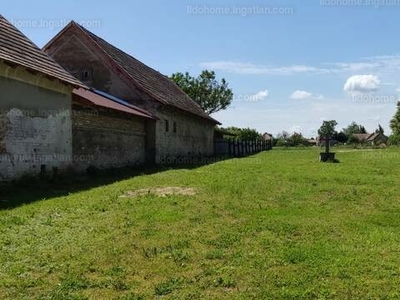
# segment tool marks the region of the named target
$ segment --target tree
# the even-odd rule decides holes
[[[345,128],[343,128],[343,133],[347,136],[347,140],[348,139],[354,135],[352,134],[366,133],[368,133],[367,132],[364,126],[360,125],[353,121],[351,124],[350,124]]]
[[[358,137],[354,135],[350,136],[347,142],[350,144],[354,144],[355,145],[360,143],[360,141]]]
[[[378,128],[375,130],[375,134],[376,133],[384,134],[384,130],[380,124],[378,124]]]
[[[398,102],[397,105],[397,110],[395,114],[391,120],[390,123],[390,127],[392,131],[393,136],[398,137],[400,137],[400,102]]]
[[[335,133],[335,128],[337,125],[337,124],[336,120],[332,120],[328,121],[323,121],[323,123],[318,131],[318,134],[326,138],[325,146],[326,148],[325,152],[328,153],[329,153],[329,140],[331,136]]]
[[[327,137],[332,137],[335,132],[335,127],[337,126],[337,122],[335,120],[331,120],[329,121],[323,121],[323,123],[318,131],[318,133],[320,136]]]
[[[262,134],[257,131],[257,130],[249,128],[227,127],[229,128],[225,128],[224,130],[235,135],[237,139],[250,141],[255,140],[262,139]]]
[[[185,74],[177,72],[171,75],[171,79],[190,97],[199,104],[206,113],[211,114],[227,108],[231,104],[233,97],[233,92],[228,86],[227,82],[223,78],[220,82],[216,79],[215,72],[206,70],[205,70],[197,77],[191,77],[187,71]]]
[[[336,140],[340,143],[346,143],[348,140],[348,136],[347,138],[346,134],[342,131],[338,132],[335,132],[332,136],[332,138]]]
[[[305,138],[301,135],[303,134],[299,133],[294,132],[287,141],[290,147],[291,146],[299,146],[301,144],[305,144]]]

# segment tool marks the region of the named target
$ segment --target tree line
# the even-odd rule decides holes
[[[345,144],[354,144],[360,142],[354,134],[364,134],[368,133],[364,126],[353,121],[346,127],[339,131],[336,130],[337,123],[334,119],[330,121],[324,121],[324,122],[318,132],[318,135],[324,137],[328,134],[331,139],[335,140],[340,143]],[[313,140],[319,137],[309,139],[305,138],[301,133],[294,132],[293,134],[289,134],[287,131],[283,131],[276,136],[274,144],[277,146],[301,146],[299,145],[307,146],[311,145]],[[384,134],[384,130],[382,126],[378,124],[378,128],[376,128],[375,132]]]
[[[217,80],[215,72],[207,70],[203,70],[197,77],[192,76],[188,73],[183,73],[179,72],[171,75],[170,79],[174,82],[190,97],[200,105],[207,114],[211,114],[228,108],[231,104],[233,100],[233,92],[224,78]],[[331,138],[343,144],[348,143],[352,144],[359,142],[354,134],[363,133],[368,133],[363,125],[353,122],[340,131],[332,130]],[[304,138],[302,134],[297,132],[290,134],[285,131],[283,131],[274,138],[274,144],[281,146],[293,146],[306,145],[310,144],[310,140]],[[224,129],[231,133],[235,138],[246,140],[262,139],[262,135],[254,129],[248,128],[229,127]],[[389,137],[388,143],[392,145],[400,145],[400,101],[397,105],[397,111],[390,122],[390,126],[392,133]],[[384,134],[384,130],[380,124],[375,132]]]

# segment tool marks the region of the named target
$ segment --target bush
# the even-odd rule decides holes
[[[278,147],[288,146],[287,145],[287,144],[286,140],[282,139],[278,139],[280,140],[277,140],[276,145]]]
[[[393,135],[393,134],[389,136],[388,141],[388,145],[393,146],[399,146],[400,144],[400,136],[396,135]]]
[[[351,135],[347,142],[349,144],[359,144],[360,142],[360,141],[357,137],[352,135],[352,137]]]

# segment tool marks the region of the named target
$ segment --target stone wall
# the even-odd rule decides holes
[[[177,161],[179,164],[179,159],[183,158],[208,157],[214,155],[214,124],[203,119],[170,107],[163,106],[158,109],[157,114],[158,119],[156,126],[156,161],[159,163],[173,163]]]
[[[145,154],[146,140],[145,123],[144,119],[122,114],[117,114],[109,111],[89,110],[79,110],[74,107],[73,114],[73,152],[75,160],[74,164],[74,168],[81,171],[85,170],[90,166],[102,169],[106,168],[119,167],[142,164],[146,162],[146,152]]]
[[[71,93],[72,87],[68,87],[58,82],[54,82],[39,74],[33,74],[19,67],[13,68],[0,62],[0,180],[11,180],[27,174],[36,175],[42,172],[62,171],[70,165],[72,158]]]

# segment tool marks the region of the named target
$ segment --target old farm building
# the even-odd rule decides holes
[[[68,169],[82,171],[90,167],[105,168],[159,162],[167,162],[176,158],[214,155],[214,127],[218,122],[204,113],[202,109],[168,78],[114,47],[83,28],[72,22],[53,39],[42,51],[4,18],[0,16],[0,181],[14,179],[26,174],[61,172]]]
[[[89,86],[144,109],[157,119],[156,122],[146,124],[146,147],[147,161],[165,162],[175,158],[188,157],[211,156],[214,150],[213,139],[215,125],[220,123],[204,113],[200,106],[189,97],[176,85],[168,78],[80,26],[76,22],[72,22],[49,42],[43,49],[55,60],[73,75]]]
[[[147,161],[147,127],[154,127],[155,119],[150,113],[105,93],[92,90],[65,70],[44,52],[35,45],[5,19],[1,16],[0,21],[0,171],[0,181],[14,179],[26,174],[62,172],[68,169],[75,171],[83,171],[90,167],[105,168],[142,164]]]

